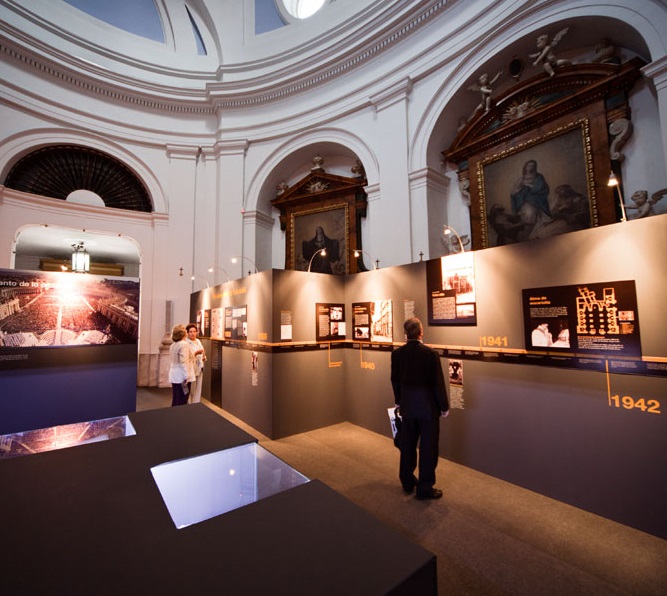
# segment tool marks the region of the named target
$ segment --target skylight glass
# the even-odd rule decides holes
[[[293,17],[299,19],[305,19],[311,16],[321,9],[324,4],[325,4],[326,0],[282,0],[285,10]]]
[[[110,2],[103,2],[99,0],[64,0],[70,5],[90,15],[111,25],[145,38],[164,43],[165,39],[159,15],[154,0],[114,0]]]
[[[203,39],[195,21],[190,11],[186,5],[186,11],[190,21],[195,39],[197,47],[198,55],[207,55],[206,48]]]

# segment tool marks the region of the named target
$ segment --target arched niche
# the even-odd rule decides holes
[[[36,149],[25,155],[14,164],[5,178],[4,185],[9,188],[32,194],[65,200],[74,192],[84,190],[94,193],[101,198],[105,206],[143,212],[153,212],[153,205],[147,190],[140,179],[126,166],[117,159],[101,151],[83,146],[59,144]]]
[[[23,227],[17,231],[14,246],[14,269],[28,270],[61,271],[63,266],[69,268],[74,244],[83,243],[91,259],[90,274],[95,274],[138,278],[140,274],[140,251],[137,242],[132,238],[121,233],[114,234],[42,224]]]
[[[362,249],[361,219],[366,216],[367,205],[365,172],[359,161],[352,169],[354,176],[349,177],[328,173],[324,168],[324,158],[318,155],[312,159],[313,165],[307,174],[290,186],[285,183],[279,187],[277,195],[272,201],[272,205],[280,211],[281,229],[285,231],[285,268],[325,273],[348,274],[367,269],[360,261],[351,255]]]

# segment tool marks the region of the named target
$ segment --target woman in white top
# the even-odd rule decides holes
[[[201,399],[204,363],[207,360],[204,348],[197,336],[197,325],[191,323],[186,326],[187,336],[186,341],[190,347],[192,353],[195,358],[195,381],[191,384],[190,399],[190,403],[199,403]]]
[[[170,360],[169,379],[172,385],[172,406],[183,405],[187,403],[191,382],[195,381],[195,358],[191,350],[189,345],[185,340],[187,333],[184,325],[176,325],[172,331],[172,339],[173,343],[170,347]]]

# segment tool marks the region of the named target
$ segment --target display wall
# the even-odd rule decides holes
[[[667,429],[665,421],[667,386],[667,347],[662,329],[662,299],[667,289],[661,257],[667,247],[667,231],[663,215],[563,235],[544,240],[474,252],[477,325],[426,325],[424,341],[440,350],[445,371],[451,358],[462,360],[463,382],[450,416],[442,422],[441,455],[445,458],[656,535],[667,538],[666,487],[661,478],[667,463]],[[335,278],[329,275],[282,271],[266,272],[193,295],[193,312],[214,294],[224,303],[238,299],[241,285],[248,318],[248,340],[222,342],[221,405],[274,439],[346,420],[389,437],[390,432],[386,409],[394,403],[389,380],[391,349],[403,342],[402,322],[412,312],[427,322],[428,299],[425,262]],[[641,337],[641,356],[569,356],[560,350],[526,349],[523,290],[634,280]],[[345,303],[349,321],[353,303],[390,299],[393,309],[393,342],[362,342],[349,339],[316,343],[316,303]],[[291,312],[292,340],[280,342],[285,311]],[[253,377],[251,352],[259,353],[258,376]]]
[[[130,279],[83,274],[9,270],[0,270],[0,435],[65,424],[123,415],[136,410],[137,350],[139,318],[139,281]]]

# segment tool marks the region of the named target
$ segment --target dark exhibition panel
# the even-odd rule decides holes
[[[139,281],[135,279],[63,272],[0,270],[0,434],[123,415],[136,409],[137,350],[139,311]]]
[[[658,275],[667,245],[667,228],[660,216],[614,224],[541,240],[468,252],[474,263],[474,325],[464,319],[425,325],[425,342],[440,350],[445,372],[452,361],[461,361],[462,387],[449,387],[454,400],[451,415],[442,422],[441,453],[445,458],[650,533],[667,538],[667,485],[659,477],[667,465],[667,431],[665,420],[667,385],[667,353],[662,324],[663,296],[667,294],[667,278]],[[210,342],[219,345],[222,372],[219,389],[223,408],[275,439],[345,420],[388,436],[390,431],[386,409],[394,403],[389,380],[391,349],[403,341],[402,321],[413,312],[427,323],[432,305],[427,280],[431,261],[344,276],[273,270],[193,294],[192,312],[244,305],[248,337],[232,340],[224,326]],[[581,295],[571,299],[583,313],[590,303],[607,317],[601,324],[610,325],[610,311],[621,330],[618,340],[601,334],[585,343],[581,333],[575,345],[575,328],[583,323],[570,311],[570,347],[528,345],[535,313],[555,313],[562,328],[566,307],[554,302],[574,292]],[[390,328],[391,336],[356,340],[368,329],[361,324],[371,303],[375,309],[388,308],[383,325]],[[344,307],[345,335],[323,337],[322,304],[332,312],[341,303]],[[619,297],[629,288],[636,293],[626,305]],[[524,312],[524,297],[530,296],[530,313]]]
[[[0,371],[0,435],[40,428],[123,415],[136,410],[137,346],[132,346],[129,351],[126,346],[95,347],[67,348],[65,354],[61,348],[48,349],[51,362],[44,368],[24,368]],[[100,360],[89,361],[90,352],[97,352]],[[129,359],[114,361],[118,352]]]
[[[201,404],[134,413],[129,416],[135,435],[0,461],[0,524],[6,545],[0,577],[0,593],[137,594],[229,593],[234,594],[288,594],[306,590],[319,594],[436,594],[435,556],[401,536],[315,479],[201,522],[177,529],[151,473],[154,466],[254,444],[254,438]],[[180,487],[193,481],[179,479]]]
[[[328,362],[339,360],[345,352],[338,346],[329,351],[329,344],[317,344],[314,340],[314,328],[316,323],[315,304],[319,302],[345,303],[345,280],[342,276],[310,275],[302,271],[266,271],[193,294],[191,298],[191,321],[210,320],[209,329],[203,329],[203,341],[209,355],[209,364],[204,381],[204,395],[212,401],[269,437],[282,437],[345,421],[345,371],[335,365],[329,367]],[[247,337],[237,337],[239,326],[235,318],[240,318],[242,310],[247,310]],[[290,340],[281,341],[281,318],[290,321]],[[320,362],[330,354],[324,369]],[[327,399],[328,395],[336,395],[335,400]],[[216,320],[219,336],[215,334]],[[215,313],[222,309],[219,317]]]

